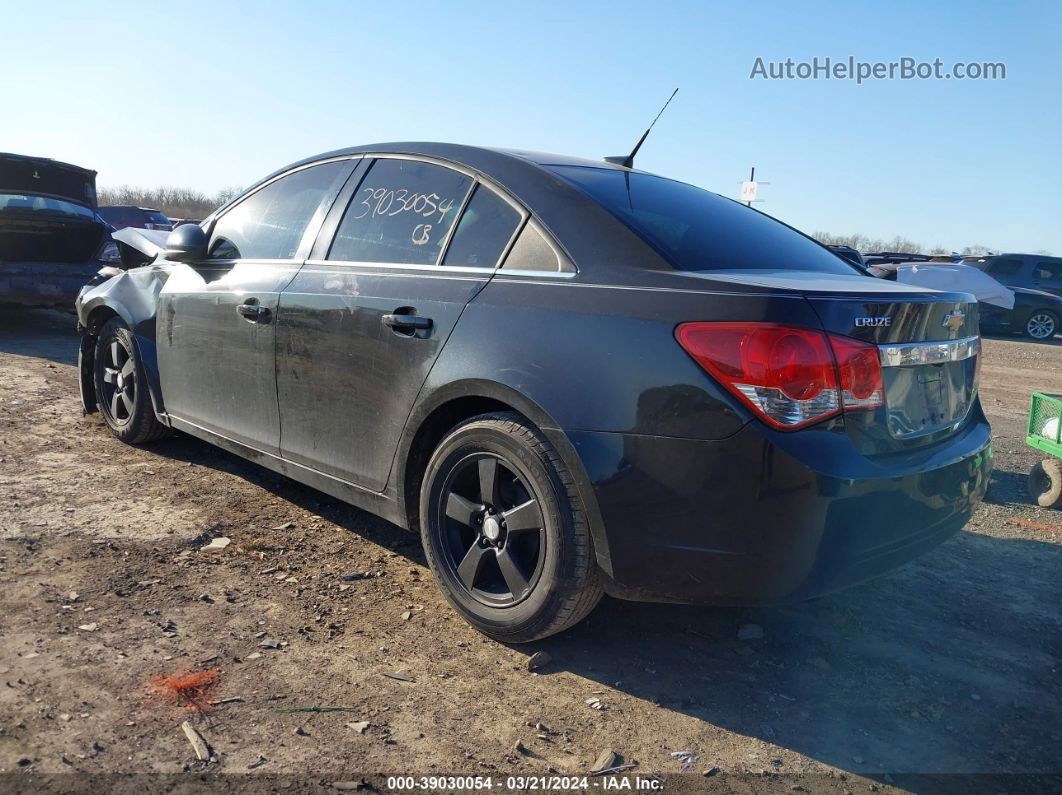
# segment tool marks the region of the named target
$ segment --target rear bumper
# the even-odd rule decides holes
[[[992,457],[989,426],[978,405],[963,431],[928,449],[870,460],[855,450],[844,433],[811,429],[797,434],[773,432],[754,421],[726,440],[710,441],[587,432],[567,432],[587,472],[600,513],[599,552],[612,594],[630,599],[725,604],[772,604],[814,597],[884,573],[930,549],[960,530],[987,489]]]
[[[72,310],[74,301],[82,287],[95,277],[102,266],[97,260],[92,260],[82,263],[0,262],[0,302],[17,303],[32,306],[60,307]]]

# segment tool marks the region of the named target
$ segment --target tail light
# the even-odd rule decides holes
[[[692,322],[678,325],[675,336],[684,349],[709,373],[773,427],[788,430],[797,429],[838,414],[843,410],[866,410],[883,406],[884,390],[878,350],[875,346],[850,338],[809,329],[762,323],[728,323]]]

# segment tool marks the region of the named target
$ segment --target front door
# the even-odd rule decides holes
[[[162,392],[168,415],[272,454],[279,453],[280,423],[276,389],[275,348],[277,311],[281,289],[295,276],[329,205],[352,166],[348,159],[302,168],[272,181],[243,198],[216,220],[210,234],[209,259],[201,263],[177,265],[160,293],[156,334]]]
[[[282,427],[281,453],[287,458],[375,491],[383,490],[406,420],[430,369],[466,305],[487,282],[525,215],[521,209],[471,176],[438,164],[402,158],[377,158],[356,174],[328,219],[310,259],[280,297],[277,373]]]

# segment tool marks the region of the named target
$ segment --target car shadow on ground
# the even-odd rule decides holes
[[[263,489],[306,511],[400,554],[411,562],[424,565],[425,561],[418,536],[387,521],[351,505],[186,434],[179,433],[167,439],[143,448],[145,452],[155,454],[178,461],[211,468],[238,477]]]
[[[992,473],[988,490],[984,498],[985,503],[1003,506],[1025,505],[1030,506],[1034,504],[1028,493],[1028,473],[1022,472],[1012,472],[996,469]]]
[[[1058,772],[1058,703],[1059,615],[1061,547],[1036,541],[1000,539],[964,531],[928,556],[882,578],[825,598],[785,608],[729,609],[607,602],[581,626],[535,645],[552,653],[556,670],[567,670],[621,692],[697,718],[730,731],[778,745],[839,768],[873,774],[905,772]],[[785,772],[767,750],[747,767]],[[705,753],[711,766],[710,748],[668,748]]]

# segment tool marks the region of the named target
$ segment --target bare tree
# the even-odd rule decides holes
[[[168,186],[153,188],[144,188],[125,185],[114,188],[104,187],[98,191],[99,206],[128,205],[157,209],[172,218],[203,218],[223,204],[240,193],[240,188],[231,187],[222,189],[212,196],[193,189]]]

